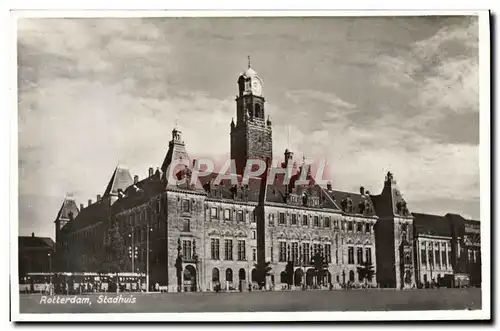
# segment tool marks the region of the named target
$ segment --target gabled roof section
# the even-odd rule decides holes
[[[109,214],[109,205],[106,205],[102,199],[82,209],[76,218],[72,222],[68,222],[61,230],[65,233],[70,233],[78,230],[106,220]]]
[[[133,183],[132,177],[128,168],[123,165],[118,165],[115,169],[105,191],[103,197],[111,195],[117,195],[119,190],[123,191]]]
[[[337,208],[345,213],[352,214],[357,214],[367,216],[375,216],[375,209],[372,200],[368,194],[363,194],[336,190],[325,190],[328,194],[331,199],[335,204]]]
[[[69,220],[72,216],[74,218],[78,215],[79,211],[79,210],[75,201],[73,197],[69,196],[67,196],[64,200],[58,213],[56,217],[56,220],[65,219]]]
[[[425,235],[432,235],[437,236],[452,237],[452,233],[451,229],[450,224],[447,218],[443,216],[437,215],[418,213],[412,213],[413,217],[413,223],[415,228],[416,234]]]

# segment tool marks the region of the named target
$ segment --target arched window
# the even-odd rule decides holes
[[[353,270],[349,271],[349,280],[350,282],[354,282],[355,278],[355,275]]]
[[[227,270],[226,268],[226,281],[231,282],[233,281],[233,274],[232,269],[228,268]]]
[[[215,282],[219,282],[219,269],[217,268],[213,268],[212,273],[212,281]]]
[[[264,116],[263,117],[263,112],[260,104],[256,104],[255,107],[255,117],[258,118],[263,118]]]
[[[246,279],[246,273],[245,269],[241,268],[239,271],[239,279],[243,281],[244,280]]]

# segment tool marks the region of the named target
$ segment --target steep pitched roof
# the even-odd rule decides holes
[[[109,208],[103,200],[100,200],[86,207],[81,210],[76,218],[72,221],[68,223],[60,230],[65,233],[70,233],[77,230],[94,224],[106,220],[109,213]]]
[[[416,234],[441,236],[448,237],[452,237],[451,225],[446,217],[438,215],[427,214],[419,213],[412,213],[414,219],[413,221]]]
[[[123,165],[118,165],[115,169],[107,186],[103,196],[115,195],[118,194],[118,190],[124,190],[133,183],[133,180],[129,170]]]
[[[79,210],[76,203],[74,199],[69,197],[66,197],[61,206],[57,215],[56,220],[63,219],[70,219],[70,213],[72,213],[72,217],[74,218],[78,215],[79,211]]]

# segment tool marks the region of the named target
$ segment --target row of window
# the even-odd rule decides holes
[[[309,264],[312,260],[315,255],[319,253],[323,257],[327,263],[331,263],[331,244],[315,244],[303,243],[299,246],[297,242],[288,243],[284,242],[280,242],[279,251],[279,262],[286,262],[290,261],[297,265],[298,264]]]
[[[421,249],[421,253],[420,260],[422,265],[425,266],[429,265],[431,267],[447,267],[451,262],[451,249],[446,251],[441,251],[441,254],[439,249],[432,250]]]
[[[363,255],[363,248],[361,247],[357,247],[356,252],[356,262],[355,260],[354,251],[354,247],[350,246],[349,248],[348,246],[348,264],[361,264],[366,263],[371,264],[372,262],[372,257],[371,248],[367,246],[364,250],[365,255],[364,253]]]
[[[332,228],[332,223],[330,217],[323,217],[323,223],[318,215],[311,216],[309,215],[304,215],[300,218],[300,214],[289,214],[290,225],[298,225],[298,220],[301,219],[301,226],[308,226],[311,219],[313,227]],[[354,231],[354,226],[356,226],[356,232],[363,232],[367,233],[371,232],[371,224],[367,223],[350,221],[340,221],[342,230]],[[245,216],[243,211],[234,211],[230,209],[223,209],[223,220],[228,221],[233,221],[234,219],[238,222],[245,222]],[[210,219],[220,219],[219,208],[213,206],[210,210]],[[287,215],[283,212],[278,212],[278,224],[283,225],[287,225]],[[275,214],[268,214],[269,225],[274,225],[275,221]],[[256,215],[252,212],[250,218],[252,223],[256,223]],[[333,227],[336,229],[340,228],[337,220],[333,220]]]
[[[224,260],[234,260],[233,247],[233,239],[224,239]],[[246,240],[237,240],[237,250],[236,259],[239,261],[246,261],[247,257],[246,256]],[[211,241],[211,260],[220,260],[220,239],[212,238]],[[252,257],[254,262],[256,259],[256,250],[254,247]]]

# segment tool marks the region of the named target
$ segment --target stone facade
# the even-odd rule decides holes
[[[134,251],[132,271],[149,273],[151,287],[157,283],[173,291],[212,291],[218,286],[227,290],[246,290],[256,285],[256,263],[269,261],[271,269],[266,286],[283,287],[288,264],[293,267],[293,286],[340,286],[349,283],[356,285],[367,284],[398,288],[411,287],[426,274],[425,268],[415,264],[415,250],[428,243],[430,239],[416,236],[414,220],[391,173],[387,174],[381,195],[372,195],[361,187],[357,193],[334,190],[330,183],[325,187],[316,184],[308,173],[304,184],[296,182],[306,164],[297,167],[291,151],[285,150],[283,168],[292,163],[292,180],[285,184],[279,175],[271,185],[261,178],[234,185],[227,180],[214,184],[215,174],[202,177],[195,183],[191,183],[190,157],[180,131],[175,127],[163,165],[155,171],[150,167],[146,179],[132,178],[126,167],[117,166],[103,195],[95,202],[74,212],[75,216],[63,224],[56,222],[58,254],[64,262],[59,269],[68,269],[68,261],[78,256],[94,257],[94,261],[80,261],[71,267],[73,272],[97,267],[107,242],[106,233],[111,226],[117,223],[125,246]],[[238,79],[239,94],[236,100],[237,121],[231,123],[231,156],[236,162],[238,174],[242,174],[248,158],[266,159],[272,157],[272,133],[271,122],[266,116],[259,78],[250,66]],[[323,279],[313,276],[315,252],[326,262]],[[372,277],[363,279],[358,271],[370,265],[375,273]],[[454,251],[458,244],[444,242],[444,249]],[[180,160],[183,166],[170,167]],[[171,179],[187,179],[180,183]]]

